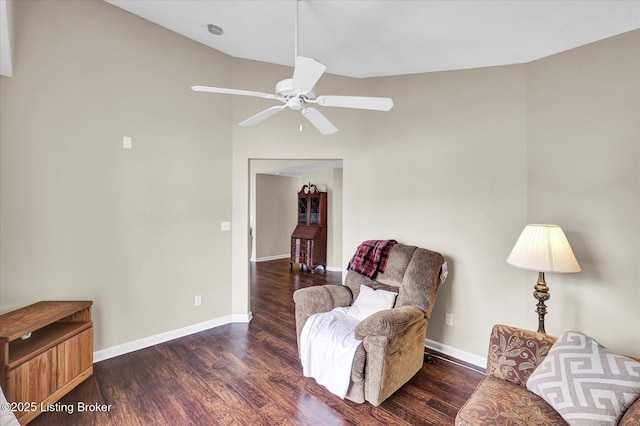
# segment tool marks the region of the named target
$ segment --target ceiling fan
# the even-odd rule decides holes
[[[195,91],[250,96],[276,100],[284,104],[273,106],[243,121],[238,125],[246,127],[255,125],[287,108],[294,110],[301,110],[302,115],[323,135],[335,133],[338,129],[318,110],[310,105],[315,104],[327,107],[337,107],[384,111],[389,111],[393,106],[393,99],[378,97],[346,96],[327,95],[316,96],[315,85],[326,70],[325,65],[310,58],[297,56],[297,25],[298,15],[297,8],[298,0],[296,4],[296,29],[295,46],[296,54],[293,78],[282,80],[276,84],[274,94],[234,89],[202,86],[194,86],[190,88]]]
[[[253,126],[287,108],[302,111],[302,115],[324,135],[332,134],[338,130],[321,112],[308,105],[316,104],[321,106],[351,108],[384,111],[390,110],[393,106],[393,101],[389,98],[353,96],[338,96],[332,95],[316,96],[315,85],[326,69],[326,66],[310,58],[296,56],[293,78],[283,80],[277,83],[275,89],[275,94],[271,94],[251,91],[213,87],[199,86],[190,87],[194,91],[241,95],[258,97],[282,101],[283,105],[273,106],[239,123],[240,126]]]

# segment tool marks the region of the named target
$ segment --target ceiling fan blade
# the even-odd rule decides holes
[[[259,97],[267,99],[281,99],[273,94],[271,94],[260,92],[242,90],[234,89],[213,87],[203,86],[192,86],[191,89],[195,91],[202,92],[228,94],[248,96]]]
[[[363,109],[385,111],[389,111],[393,106],[393,102],[391,98],[373,97],[347,96],[338,96],[329,95],[325,96],[319,96],[316,101],[317,104],[324,106]]]
[[[324,115],[314,108],[306,108],[302,110],[302,112],[306,119],[310,121],[316,128],[321,134],[326,135],[334,133],[338,130]]]
[[[246,127],[255,125],[259,123],[276,114],[286,108],[286,104],[281,106],[274,106],[262,111],[259,113],[245,120],[238,125]]]
[[[293,79],[293,85],[295,89],[303,94],[310,92],[314,87],[326,69],[325,65],[314,60],[313,59],[300,56],[296,57]]]

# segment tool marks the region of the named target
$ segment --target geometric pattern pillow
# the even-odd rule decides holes
[[[552,406],[570,425],[616,425],[626,410],[640,395],[640,363],[630,358],[613,353],[593,339],[573,329],[566,329],[550,349],[548,355],[529,377],[526,385],[528,389],[539,396]]]

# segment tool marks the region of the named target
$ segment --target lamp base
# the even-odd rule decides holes
[[[533,296],[538,300],[536,307],[536,311],[538,314],[538,328],[537,332],[541,333],[546,334],[544,323],[544,318],[547,312],[545,303],[544,302],[550,298],[549,289],[547,285],[546,285],[544,272],[539,272],[538,280],[534,288]]]

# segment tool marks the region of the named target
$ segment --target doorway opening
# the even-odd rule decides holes
[[[339,159],[250,159],[249,166],[249,261],[258,262],[289,258],[291,253],[291,234],[297,225],[297,194],[304,184],[313,183],[322,191],[327,192],[328,203],[327,270],[342,270],[342,179],[343,161]]]

